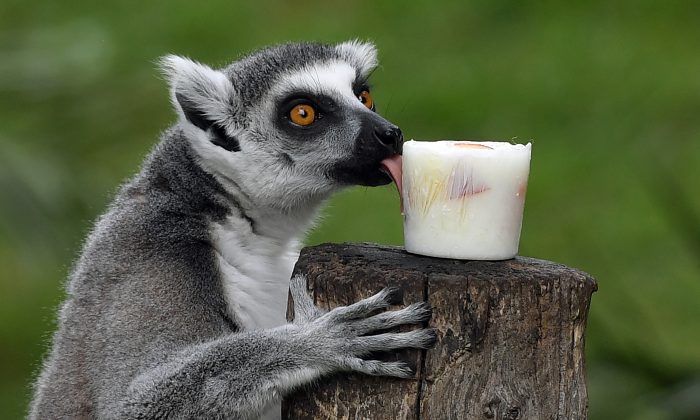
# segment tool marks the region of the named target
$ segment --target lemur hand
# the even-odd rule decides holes
[[[295,324],[302,339],[311,345],[324,369],[330,371],[353,371],[371,375],[392,376],[406,378],[413,376],[415,371],[405,362],[387,362],[375,360],[366,360],[361,358],[375,352],[411,348],[427,349],[433,346],[436,340],[435,329],[426,328],[405,332],[380,332],[394,327],[410,324],[421,324],[431,318],[431,306],[427,302],[414,303],[400,310],[376,313],[392,305],[401,303],[401,294],[398,288],[386,288],[373,296],[348,306],[338,307],[328,312],[323,312],[315,306],[306,289],[306,277],[297,276],[292,279],[290,289],[294,302]]]

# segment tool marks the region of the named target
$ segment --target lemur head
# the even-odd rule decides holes
[[[198,156],[202,166],[227,186],[248,197],[257,206],[265,206],[289,212],[297,207],[320,201],[342,186],[351,185],[375,186],[390,183],[391,179],[381,164],[383,160],[401,153],[403,139],[400,129],[375,112],[375,104],[368,85],[368,77],[377,65],[376,48],[371,44],[352,41],[335,45],[301,43],[280,45],[255,52],[219,70],[181,57],[169,56],[163,59],[163,67],[170,81],[173,102],[180,116],[180,123]]]

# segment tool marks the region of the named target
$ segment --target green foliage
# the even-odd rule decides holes
[[[8,418],[21,418],[29,399],[31,375],[38,369],[62,294],[61,287],[87,231],[121,181],[132,174],[161,131],[174,120],[165,89],[153,62],[164,53],[180,53],[211,64],[222,64],[253,48],[289,40],[339,41],[357,37],[377,42],[382,65],[373,78],[379,111],[401,126],[408,139],[464,138],[533,140],[533,160],[520,253],[557,261],[586,270],[598,278],[600,289],[592,301],[587,345],[592,418],[700,418],[698,386],[700,379],[700,259],[700,199],[697,169],[700,165],[700,54],[700,3],[679,1],[555,2],[466,1],[294,2],[263,0],[247,3],[190,1],[86,3],[73,0],[23,2],[8,0],[0,8],[0,312],[0,405]],[[402,227],[394,190],[356,188],[334,198],[308,243],[331,241],[369,241],[402,244]]]

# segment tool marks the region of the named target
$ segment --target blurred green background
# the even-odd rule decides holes
[[[558,261],[590,272],[600,282],[591,307],[587,344],[591,419],[700,419],[700,46],[700,2],[652,1],[527,2],[494,0],[437,2],[427,1],[355,1],[293,2],[262,0],[245,4],[232,1],[104,2],[3,0],[0,7],[0,418],[19,418],[26,412],[32,379],[45,352],[66,276],[95,217],[102,212],[121,181],[133,174],[161,131],[174,121],[165,86],[153,62],[166,53],[183,54],[213,65],[223,65],[243,53],[269,44],[295,40],[340,41],[357,37],[376,41],[382,65],[373,78],[379,111],[402,127],[407,139],[463,138],[533,141],[533,159],[520,254]],[[395,191],[388,187],[351,189],[332,200],[324,219],[306,242],[357,241],[402,244],[402,228]]]

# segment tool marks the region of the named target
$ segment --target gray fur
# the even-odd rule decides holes
[[[319,90],[336,104],[325,123],[312,131],[300,131],[280,119],[278,104],[304,80],[304,71],[331,68],[325,79],[351,66],[354,82],[362,84],[377,62],[373,45],[348,42],[340,45],[288,44],[252,54],[220,71],[182,58],[170,57],[163,60],[180,121],[163,135],[138,174],[122,188],[89,236],[72,273],[50,353],[37,380],[29,418],[251,418],[280,416],[276,405],[284,394],[325,374],[346,371],[403,377],[413,374],[405,363],[364,360],[372,351],[428,347],[435,341],[434,331],[425,329],[399,333],[385,332],[388,327],[425,322],[431,313],[425,304],[377,314],[396,300],[395,290],[387,290],[355,304],[325,313],[314,306],[307,293],[305,279],[299,276],[290,283],[297,316],[291,325],[283,322],[289,275],[302,236],[312,223],[319,205],[333,192],[349,184],[378,185],[389,181],[378,168],[378,161],[401,150],[377,143],[370,133],[393,125],[354,101],[351,89],[336,82],[303,88]],[[275,313],[271,318],[260,312],[255,304]],[[225,148],[225,141],[235,142],[241,149]]]

